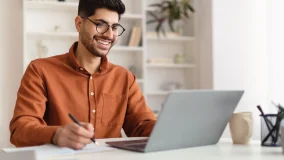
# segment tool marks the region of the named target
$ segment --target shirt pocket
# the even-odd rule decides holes
[[[110,126],[121,125],[124,123],[124,119],[126,114],[126,100],[125,95],[119,95],[103,93],[103,106],[102,121],[102,125],[105,126]]]

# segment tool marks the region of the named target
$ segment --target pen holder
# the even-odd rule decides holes
[[[275,147],[281,146],[281,133],[280,128],[281,118],[277,117],[277,114],[264,114],[266,115],[261,115],[261,145],[264,146],[272,146],[270,147],[277,146]]]
[[[284,121],[282,121],[281,130],[281,134],[282,132],[281,137],[282,147],[283,155],[284,153],[284,133],[283,135],[284,131],[284,122],[283,124]]]

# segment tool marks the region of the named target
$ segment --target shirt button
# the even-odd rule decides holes
[[[81,66],[80,69],[82,72],[84,70]]]
[[[92,97],[94,94],[94,92],[91,92]]]
[[[93,111],[92,109],[92,113],[95,113],[96,112],[95,108]]]
[[[93,79],[91,75],[90,79]]]

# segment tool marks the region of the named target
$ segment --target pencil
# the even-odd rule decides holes
[[[77,124],[78,124],[78,125],[83,127],[75,117],[69,113],[69,117]],[[92,139],[90,140],[96,144],[96,142],[94,138],[90,138]]]

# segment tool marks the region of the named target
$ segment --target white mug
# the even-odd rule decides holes
[[[230,127],[230,131],[232,138],[234,144],[248,144],[252,135],[253,126],[252,113],[250,112],[240,112],[238,113],[234,113],[231,118],[229,123]]]

